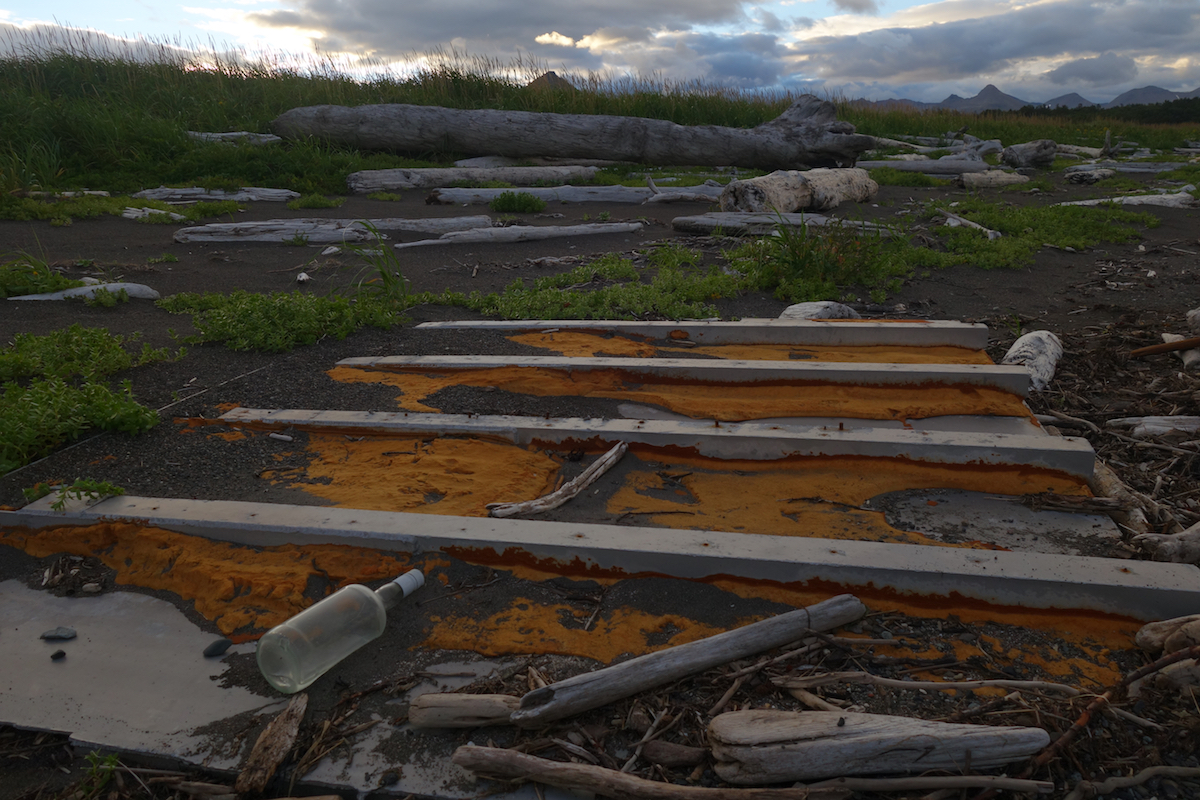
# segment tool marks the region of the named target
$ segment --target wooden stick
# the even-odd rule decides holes
[[[1142,770],[1131,777],[1113,777],[1100,782],[1082,781],[1076,785],[1064,800],[1084,800],[1112,793],[1119,789],[1140,785],[1155,777],[1180,777],[1185,778],[1200,777],[1200,768],[1190,767],[1156,766]]]
[[[915,689],[956,690],[974,689],[988,687],[1051,691],[1057,691],[1072,697],[1081,694],[1079,690],[1068,685],[1039,681],[1000,680],[963,681],[953,682],[931,681],[911,681],[890,679],[863,672],[837,672],[805,677],[793,677],[774,680],[775,685],[788,689],[805,689],[839,682],[876,685],[896,688]]]
[[[1168,342],[1136,349],[1130,352],[1129,357],[1134,358],[1196,348],[1200,347],[1200,337],[1183,338],[1173,342]]]
[[[979,230],[985,234],[989,240],[994,240],[1003,237],[1000,232],[988,228],[965,218],[943,209],[939,209],[938,213],[947,218],[949,224],[953,226],[964,226]]]
[[[454,752],[452,759],[457,766],[488,776],[510,780],[519,779],[531,780],[566,789],[588,791],[606,797],[639,798],[647,800],[831,800],[848,797],[851,791],[838,788],[816,789],[801,787],[778,789],[735,789],[683,786],[653,781],[597,766],[553,761],[507,749],[463,745]]]
[[[307,707],[308,696],[305,692],[293,697],[286,709],[274,718],[264,729],[256,741],[246,765],[239,774],[234,787],[237,794],[257,794],[262,792],[280,764],[293,747]]]
[[[582,473],[555,491],[533,500],[515,503],[490,503],[486,506],[491,517],[507,517],[549,511],[562,505],[579,494],[618,462],[627,451],[629,445],[622,440],[594,462]]]
[[[932,789],[988,788],[1023,793],[1051,793],[1054,789],[1054,782],[1012,778],[1002,776],[969,775],[965,776],[933,776],[898,778],[837,778],[809,785],[809,789],[844,788],[852,791],[873,792],[925,790]]]
[[[861,618],[867,609],[855,596],[847,594],[704,639],[642,656],[607,668],[569,678],[526,694],[521,701],[521,708],[512,713],[511,721],[522,727],[537,727],[552,721],[591,709],[723,664],[796,641],[810,629],[817,631],[831,630]]]

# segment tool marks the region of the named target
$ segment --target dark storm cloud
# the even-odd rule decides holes
[[[1138,75],[1138,67],[1133,58],[1108,52],[1094,58],[1085,58],[1074,60],[1046,73],[1046,78],[1053,83],[1060,85],[1082,83],[1097,85],[1113,85],[1133,80]]]

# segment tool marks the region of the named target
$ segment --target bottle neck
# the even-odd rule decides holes
[[[385,609],[389,609],[402,599],[424,584],[424,574],[414,569],[398,577],[376,590],[377,595],[381,601]]]

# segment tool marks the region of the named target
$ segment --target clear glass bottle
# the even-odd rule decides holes
[[[386,627],[386,610],[424,584],[424,574],[415,568],[375,590],[359,584],[345,586],[264,634],[258,642],[256,654],[258,665],[267,682],[282,693],[291,694],[302,690],[358,648],[380,636]]]

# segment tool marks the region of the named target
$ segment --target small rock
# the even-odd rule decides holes
[[[40,638],[46,640],[70,640],[76,638],[77,634],[74,629],[61,626],[45,632],[41,634]]]
[[[893,638],[893,634],[890,631],[884,630],[879,635],[880,638],[889,640]]]
[[[103,588],[102,584],[93,582],[85,584],[80,587],[80,592],[86,594],[96,594],[102,592]]]
[[[206,647],[203,652],[204,657],[215,657],[224,654],[233,643],[229,638],[221,638],[216,640]]]
[[[51,654],[51,660],[56,661],[63,660],[66,656],[66,652],[60,649]]]

